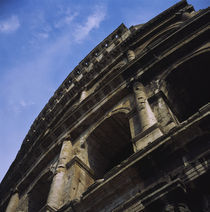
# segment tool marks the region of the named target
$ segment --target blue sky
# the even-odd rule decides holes
[[[136,24],[144,23],[179,1],[172,0],[103,0],[99,1],[95,0],[17,0],[0,0],[0,182],[16,155],[25,136],[34,120],[58,87],[76,65],[100,42],[122,23],[129,27]],[[188,3],[193,4],[196,10],[206,8],[209,2],[208,0],[189,0]]]

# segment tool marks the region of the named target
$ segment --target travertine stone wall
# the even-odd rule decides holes
[[[177,119],[175,115],[171,110],[169,103],[165,94],[161,89],[162,87],[163,86],[159,84],[163,84],[159,79],[155,79],[149,83],[145,88],[148,97],[148,101],[155,116],[159,125],[159,127],[164,134],[167,133],[178,124],[178,123]]]
[[[65,193],[64,197],[65,197],[66,202],[72,200],[76,199],[80,199],[80,198],[82,194],[90,185],[94,183],[94,179],[90,169],[81,161],[76,157],[75,156],[69,165],[68,171],[67,174],[68,178],[68,182],[66,186]]]
[[[28,198],[28,194],[23,195],[21,198],[20,198],[18,206],[16,211],[19,212],[28,212],[28,203],[29,199]]]
[[[203,192],[208,206],[209,191],[205,184],[209,178],[209,156],[207,152],[209,148],[209,93],[208,71],[209,47],[206,42],[209,37],[206,21],[210,11],[206,10],[194,13],[192,7],[186,1],[182,1],[145,24],[134,26],[129,29],[122,25],[118,28],[93,50],[71,73],[58,89],[33,124],[23,143],[21,150],[1,186],[5,194],[1,195],[0,209],[7,212],[32,210],[39,211],[97,211],[140,211],[145,209],[149,211],[188,210],[188,206],[183,206],[182,201],[172,198],[181,187],[189,197],[200,197],[193,190],[191,183]],[[189,206],[200,212],[202,207],[201,200],[198,207],[192,201]],[[10,196],[7,189],[17,187],[19,192]],[[173,201],[177,200],[177,205],[173,205],[168,199]],[[198,86],[197,81],[202,82]]]
[[[170,130],[176,126],[177,126],[177,122],[172,112],[165,101],[163,96],[160,93],[159,95],[153,103],[151,103],[151,107],[154,112],[157,118],[157,120],[161,129],[164,133],[168,133]]]

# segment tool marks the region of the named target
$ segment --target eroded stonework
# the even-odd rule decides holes
[[[15,160],[0,185],[0,212],[105,212],[109,211],[116,212],[167,212],[190,212],[210,211],[210,175],[209,171],[210,163],[209,149],[210,145],[210,102],[209,65],[210,51],[209,8],[195,12],[192,6],[183,0],[173,6],[145,24],[133,26],[128,29],[122,24],[102,42],[91,51],[67,77],[46,105],[34,122],[24,140]]]

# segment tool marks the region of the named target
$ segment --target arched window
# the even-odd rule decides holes
[[[209,102],[210,102],[210,89],[209,76],[210,66],[209,64],[210,52],[206,52],[196,56],[188,60],[174,70],[168,75],[166,79],[168,94],[168,98],[170,103],[176,114],[179,121],[183,121],[185,120],[198,111],[199,107],[200,108]]]
[[[130,140],[131,138],[129,124],[126,114],[122,113],[117,113],[103,121],[90,135],[87,140],[88,150],[88,158],[90,167],[94,172],[96,179],[103,178],[104,174],[111,170],[115,166],[120,163],[127,158],[133,153],[133,148],[132,144]]]

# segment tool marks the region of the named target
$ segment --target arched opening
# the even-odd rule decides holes
[[[181,65],[171,72],[166,79],[168,94],[168,99],[179,121],[183,121],[185,120],[198,111],[198,109],[207,104],[210,100],[210,92],[209,73],[210,67],[209,63],[210,53],[206,51],[206,53],[201,54],[192,58]]]
[[[38,181],[29,194],[28,209],[29,212],[37,212],[39,211],[46,205],[48,196],[49,193],[52,180],[51,176],[50,178],[50,173],[47,173]]]
[[[104,175],[115,166],[120,163],[127,158],[133,153],[133,148],[132,144],[130,140],[131,138],[129,124],[126,114],[122,113],[117,113],[103,121],[90,135],[87,140],[88,150],[88,158],[90,166],[94,173],[96,179],[103,178]]]

